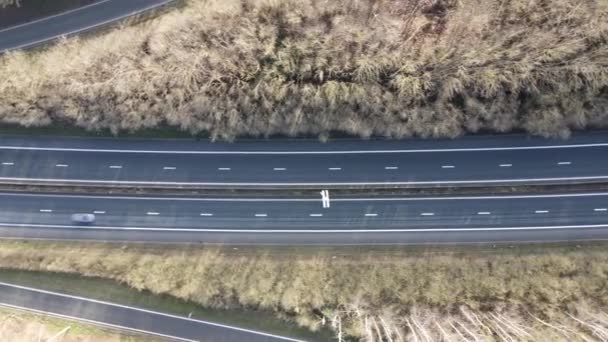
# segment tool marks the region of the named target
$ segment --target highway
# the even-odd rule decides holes
[[[475,186],[596,182],[608,180],[608,135],[606,131],[573,136],[570,140],[547,140],[522,136],[489,136],[467,137],[456,140],[375,140],[365,141],[344,139],[326,143],[303,139],[244,140],[234,143],[218,143],[190,140],[159,140],[29,137],[0,136],[0,182],[9,183],[44,184],[48,183],[102,185],[217,188],[226,187],[251,188],[282,188],[395,187]]]
[[[347,197],[331,199],[329,208],[322,207],[320,198],[292,197],[271,198],[161,197],[97,196],[66,194],[2,193],[0,197],[0,236],[8,238],[81,239],[176,243],[189,242],[239,244],[399,244],[546,241],[602,240],[608,238],[608,193],[499,196],[415,197]],[[95,213],[97,220],[94,226],[79,226],[72,224],[69,216],[74,213]]]
[[[97,28],[133,15],[165,5],[174,0],[99,0],[91,4],[26,23],[10,27],[0,30],[0,52],[17,49],[30,47],[64,36],[68,36]]]
[[[161,338],[176,341],[208,341],[231,342],[249,341],[256,342],[272,342],[299,341],[295,339],[196,319],[139,308],[65,294],[0,282],[0,306],[18,309],[22,309],[63,318],[78,320],[98,325],[141,333],[155,335]]]

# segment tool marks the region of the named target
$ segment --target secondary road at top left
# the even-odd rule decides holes
[[[139,13],[159,7],[174,1],[175,0],[99,0],[89,5],[60,13],[54,15],[0,30],[0,52],[34,46],[63,36],[71,35],[97,28]]]

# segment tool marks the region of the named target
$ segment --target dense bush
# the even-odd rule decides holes
[[[399,137],[415,135],[424,137],[455,136],[484,129],[501,132],[523,129],[535,134],[568,136],[569,130],[608,125],[608,12],[604,0],[191,0],[185,8],[140,26],[124,28],[86,41],[70,40],[39,54],[11,53],[0,60],[0,121],[24,125],[73,124],[93,130],[107,128],[116,131],[172,125],[194,133],[209,132],[213,138],[230,139],[242,134],[265,135],[276,133],[326,135],[334,129],[365,137],[372,135]]]

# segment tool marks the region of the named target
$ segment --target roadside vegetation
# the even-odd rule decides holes
[[[20,1],[18,0],[0,0],[0,8],[2,8],[14,5],[14,6],[18,6],[20,5]]]
[[[125,335],[112,331],[77,322],[47,316],[28,312],[0,307],[0,336],[3,341],[20,342],[38,342],[42,341],[65,342],[132,342],[157,341],[149,336],[131,335]]]
[[[330,327],[338,340],[389,341],[469,340],[526,341],[590,341],[608,339],[608,255],[605,244],[573,246],[473,247],[427,248],[256,248],[148,246],[34,242],[1,242],[0,247],[0,268],[73,273],[91,277],[101,277],[121,282],[135,289],[169,295],[215,309],[241,308],[274,312],[277,318],[295,322],[312,330]]]
[[[135,27],[125,27],[88,39],[69,39],[44,51],[10,53],[0,58],[0,122],[28,126],[63,125],[115,132],[173,126],[193,134],[206,134],[215,139],[232,139],[240,135],[311,134],[325,138],[334,130],[366,137],[373,135],[393,137],[453,137],[469,132],[522,130],[546,136],[567,136],[571,130],[608,126],[608,7],[605,0],[189,0],[183,8]]]

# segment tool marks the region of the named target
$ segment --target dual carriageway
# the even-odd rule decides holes
[[[608,177],[608,136],[600,132],[576,136],[564,142],[514,136],[479,136],[452,141],[388,140],[355,141],[347,139],[324,143],[308,140],[245,140],[234,143],[217,143],[183,140],[159,140],[71,138],[36,138],[4,137],[0,149],[0,182],[9,185],[23,184],[111,188],[114,192],[134,187],[142,189],[179,189],[199,194],[173,196],[42,193],[4,193],[0,199],[0,232],[7,237],[66,238],[158,242],[182,242],[256,244],[314,244],[443,243],[589,240],[605,239],[608,234],[608,194],[600,191],[525,194],[419,195],[398,195],[403,189],[420,188],[436,189],[461,187],[487,189],[492,186],[565,185],[605,182]],[[75,212],[94,213],[97,217],[96,225],[84,227],[71,224],[68,217]],[[323,207],[318,191],[330,188],[331,206]],[[219,196],[213,194],[225,190],[248,190]],[[377,189],[393,189],[392,193],[374,194]],[[343,189],[355,189],[350,194]]]

